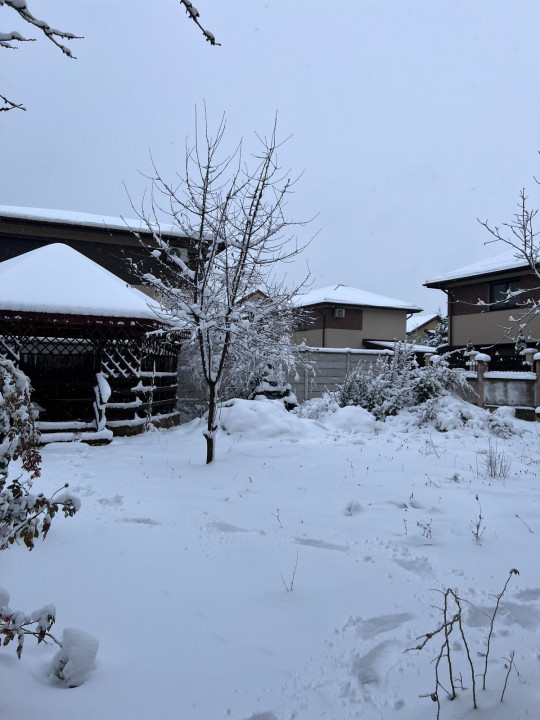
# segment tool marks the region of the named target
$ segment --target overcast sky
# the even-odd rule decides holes
[[[540,205],[540,189],[532,177],[540,174],[540,94],[538,90],[540,5],[532,0],[347,0],[335,4],[313,0],[196,0],[202,21],[216,36],[222,47],[210,47],[176,0],[29,0],[29,8],[52,25],[85,36],[69,43],[78,59],[72,62],[44,39],[22,45],[17,51],[0,50],[0,93],[25,104],[28,112],[0,113],[0,204],[73,210],[108,215],[133,215],[123,183],[137,204],[147,183],[137,171],[150,171],[149,149],[165,177],[182,168],[185,139],[193,133],[194,106],[206,100],[211,121],[227,113],[230,148],[242,136],[251,147],[255,132],[269,133],[277,110],[281,136],[294,135],[280,152],[281,165],[304,174],[289,205],[291,219],[319,215],[309,228],[299,231],[303,240],[320,230],[300,262],[288,269],[291,280],[299,280],[309,262],[314,287],[340,283],[414,302],[432,313],[446,302],[442,292],[422,288],[423,281],[506,248],[483,244],[488,237],[475,218],[504,222],[514,213],[520,187],[528,187],[533,204]],[[0,28],[36,36],[6,7],[0,8]]]

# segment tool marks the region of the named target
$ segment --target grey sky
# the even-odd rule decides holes
[[[86,36],[69,44],[79,59],[71,61],[45,40],[24,44],[16,51],[0,50],[0,92],[26,104],[28,112],[0,113],[0,204],[66,209],[113,215],[133,215],[122,182],[138,203],[147,184],[137,171],[149,172],[149,148],[164,176],[182,167],[185,137],[192,135],[194,105],[206,100],[211,119],[228,114],[230,148],[241,135],[252,148],[253,131],[269,132],[277,109],[281,136],[294,135],[279,154],[283,166],[305,173],[289,206],[292,218],[319,216],[301,238],[320,230],[300,262],[289,269],[290,279],[299,280],[308,260],[315,287],[339,283],[415,302],[431,312],[444,305],[444,294],[421,287],[424,280],[505,249],[482,244],[488,237],[475,218],[501,222],[512,216],[521,186],[529,187],[532,200],[540,196],[532,175],[540,175],[539,95],[538,88],[540,6],[530,0],[352,0],[335,4],[314,0],[236,0],[232,2],[196,0],[203,21],[223,46],[211,48],[175,0],[31,0],[30,9],[53,25]],[[9,9],[0,8],[0,28],[32,34]]]

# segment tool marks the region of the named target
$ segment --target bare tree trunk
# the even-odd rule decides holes
[[[216,421],[217,413],[217,404],[216,383],[209,383],[209,400],[208,411],[207,428],[204,434],[206,442],[206,464],[213,462],[215,458],[215,447],[217,427]]]

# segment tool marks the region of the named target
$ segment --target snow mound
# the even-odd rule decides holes
[[[364,433],[369,434],[374,432],[377,426],[377,422],[373,415],[365,409],[359,406],[347,406],[342,408],[338,408],[335,412],[326,416],[322,422],[330,429],[340,432],[357,433]]]
[[[363,407],[350,405],[345,407],[340,407],[335,393],[326,393],[322,397],[311,399],[303,403],[293,411],[299,418],[314,420],[332,432],[340,434],[345,433],[355,434],[360,433],[372,434],[376,429],[377,422],[374,416]]]
[[[246,437],[274,438],[283,437],[292,440],[303,439],[317,441],[322,435],[363,434],[373,434],[378,424],[373,415],[363,408],[356,406],[339,407],[337,403],[324,398],[313,400],[305,403],[296,410],[290,412],[286,410],[281,400],[270,400],[262,396],[258,396],[253,400],[235,399],[222,404],[219,413],[219,427],[229,434],[240,434]]]
[[[50,668],[50,675],[55,677],[68,687],[72,688],[81,685],[87,678],[94,664],[100,642],[92,635],[84,631],[72,628],[65,628],[63,632],[62,646],[52,660]]]
[[[255,400],[234,399],[222,404],[219,410],[219,427],[229,434],[240,434],[246,437],[265,439],[282,437],[294,440],[301,438],[309,440],[311,435],[315,441],[321,435],[322,429],[318,423],[301,419],[293,413],[286,410],[282,401],[278,400],[270,400],[263,396],[257,396]]]

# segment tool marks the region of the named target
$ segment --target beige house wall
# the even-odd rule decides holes
[[[348,329],[326,328],[324,335],[325,340],[324,347],[331,348],[345,348],[360,349],[364,347],[363,343],[364,339],[389,341],[406,339],[406,319],[407,315],[405,311],[374,308],[363,308],[363,317],[362,330],[354,329]],[[323,329],[312,330],[295,332],[295,341],[300,342],[305,341],[306,345],[313,347],[323,347]]]
[[[363,335],[365,339],[384,340],[406,340],[406,321],[407,315],[406,311],[376,308],[370,308],[365,310],[364,318]]]
[[[514,341],[516,335],[519,331],[520,317],[522,322],[526,321],[518,307],[511,310],[491,311],[483,313],[455,316],[451,318],[452,328],[451,343],[455,346],[465,346],[471,338],[475,345],[484,345],[510,343]],[[534,316],[523,330],[526,337],[530,335],[536,339],[540,338],[540,317]],[[510,317],[514,317],[514,321],[510,321]]]
[[[318,330],[304,330],[296,332],[293,335],[294,340],[299,344],[303,342],[310,347],[322,347],[323,337],[323,333],[322,328]]]

